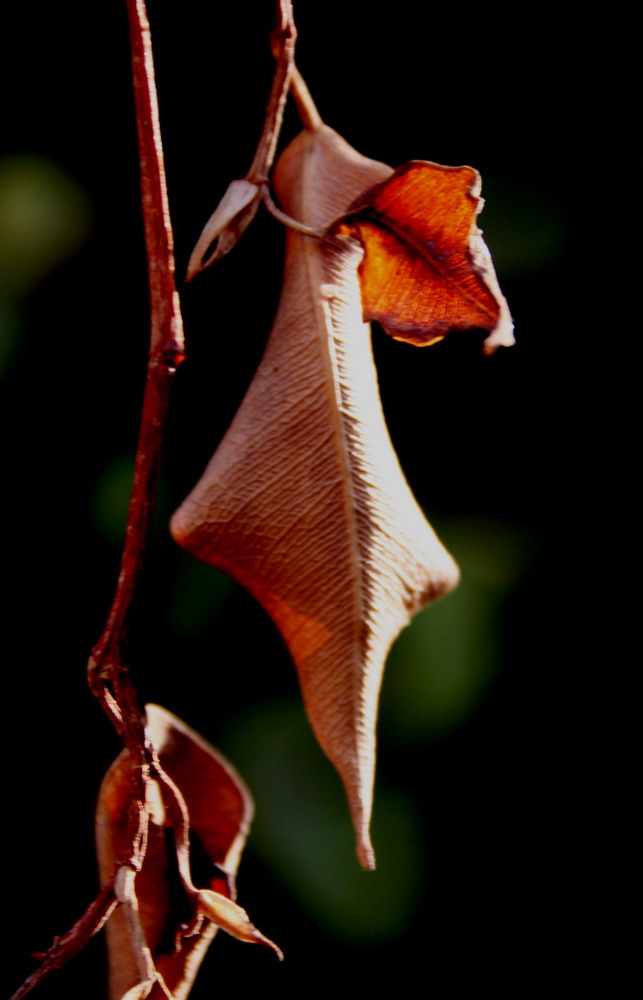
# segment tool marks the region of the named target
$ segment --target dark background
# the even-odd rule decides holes
[[[597,830],[605,822],[605,735],[615,654],[602,646],[619,527],[604,508],[622,489],[609,417],[620,410],[608,361],[618,347],[619,373],[628,369],[628,347],[614,309],[604,237],[596,229],[606,213],[605,163],[616,165],[606,201],[628,188],[626,105],[609,98],[604,53],[613,54],[610,37],[554,5],[501,13],[499,7],[434,9],[399,2],[378,16],[370,4],[297,3],[298,61],[325,120],[363,154],[397,165],[415,157],[479,168],[487,203],[481,221],[516,322],[516,346],[485,359],[479,332],[462,334],[423,352],[373,333],[385,412],[409,482],[464,571],[461,591],[421,617],[395,648],[383,690],[374,834],[379,871],[360,873],[339,785],[308,733],[289,659],[270,621],[246,594],[174,548],[166,529],[168,517],[195,482],[235,411],[261,355],[278,298],[284,233],[262,213],[234,253],[182,291],[189,357],[175,379],[157,524],[136,644],[136,677],[144,698],[164,704],[229,754],[253,788],[259,813],[239,875],[240,900],[258,926],[284,949],[287,962],[219,935],[191,995],[209,997],[216,988],[350,993],[418,978],[434,997],[460,996],[476,985],[520,996],[552,979],[563,985],[620,971],[605,958],[612,919],[599,899],[609,875]],[[116,578],[147,351],[148,306],[125,5],[36,4],[12,14],[5,37],[3,155],[0,161],[0,378],[4,453],[5,845],[5,996],[32,970],[28,952],[42,951],[78,917],[97,889],[91,830],[96,790],[119,745],[84,682],[86,655],[102,629]],[[271,3],[205,4],[149,3],[178,272],[230,179],[244,175],[254,152],[271,78]],[[39,990],[42,997],[103,996],[104,957],[99,941]],[[625,56],[608,75],[627,92]],[[289,110],[284,139],[298,129]]]

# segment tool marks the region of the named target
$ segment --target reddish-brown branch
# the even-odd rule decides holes
[[[114,887],[114,879],[111,879],[104,887],[82,916],[71,928],[68,932],[55,940],[39,968],[32,973],[12,996],[9,1000],[20,1000],[25,996],[52,972],[60,968],[74,957],[104,925],[117,903]]]
[[[278,211],[271,202],[267,186],[268,177],[272,166],[283,121],[284,108],[289,91],[294,85],[297,100],[301,88],[296,81],[305,89],[294,63],[296,30],[293,18],[291,0],[276,0],[275,20],[271,36],[271,50],[276,63],[275,73],[261,133],[251,165],[244,179],[233,181],[199,237],[188,264],[187,281],[227,254],[235,246],[254,218],[262,200],[275,215]],[[320,125],[321,121],[310,99],[311,114],[304,121],[304,125],[312,116]]]
[[[145,787],[150,775],[150,761],[155,757],[146,747],[143,715],[130,675],[127,647],[133,603],[140,581],[155,508],[163,434],[168,408],[171,378],[184,356],[183,328],[174,275],[173,237],[168,207],[149,25],[143,0],[127,0],[131,39],[132,65],[139,146],[142,204],[148,265],[151,311],[150,350],[131,498],[119,577],[113,602],[103,633],[92,652],[89,667],[89,683],[132,754],[132,794],[130,814],[130,849],[122,861],[123,869],[132,871],[132,884],[143,863],[147,845],[148,817],[145,805]],[[76,924],[53,944],[39,967],[16,992],[12,1000],[22,998],[53,971],[74,957],[103,925],[118,902],[112,878]],[[154,768],[157,773],[161,768],[156,758]]]
[[[318,111],[306,84],[297,68],[293,67],[291,82],[291,91],[303,126],[307,129],[314,130],[318,129],[323,125],[323,121]]]
[[[166,419],[172,375],[184,356],[183,330],[175,277],[172,228],[169,214],[149,25],[143,0],[127,0],[130,27],[133,77],[139,146],[142,203],[147,253],[151,311],[151,333],[147,375],[129,514],[117,588],[105,629],[93,651],[89,671],[90,685],[119,731],[126,745],[142,754],[144,743],[142,715],[129,676],[127,641],[134,596],[139,584],[154,513],[164,426]]]
[[[266,111],[262,132],[253,161],[245,179],[260,186],[266,180],[274,159],[277,144],[282,124],[284,110],[294,66],[294,50],[297,35],[293,17],[291,0],[276,0],[276,16],[271,38],[271,49],[276,62],[276,70]]]

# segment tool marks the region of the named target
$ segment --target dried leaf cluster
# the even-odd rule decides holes
[[[234,420],[203,475],[172,520],[173,537],[192,554],[234,576],[257,598],[278,626],[296,665],[307,713],[319,741],[345,784],[356,834],[358,856],[365,869],[375,865],[369,831],[375,766],[377,700],[388,649],[414,612],[452,589],[459,572],[412,496],[391,443],[381,408],[367,322],[375,319],[392,337],[424,347],[454,331],[475,327],[488,331],[485,351],[513,343],[511,319],[475,220],[481,207],[479,175],[472,168],[413,161],[395,169],[361,155],[323,123],[294,64],[295,31],[289,0],[280,0],[272,41],[277,70],[256,157],[245,179],[233,181],[200,237],[190,264],[190,278],[231,250],[263,204],[288,227],[280,305],[263,359]],[[90,683],[125,744],[103,782],[95,820],[102,893],[75,927],[52,947],[39,971],[14,996],[23,996],[52,968],[67,960],[107,921],[111,998],[187,997],[202,956],[219,928],[242,940],[278,948],[255,928],[235,900],[235,873],[253,814],[249,794],[229,763],[183,723],[158,705],[141,712],[129,677],[127,630],[148,534],[170,376],[183,354],[155,100],[149,33],[142,0],[129,0],[143,178],[143,194],[152,294],[152,344],[133,499],[121,577],[110,617],[90,663]],[[272,167],[287,94],[294,95],[304,127]],[[209,885],[193,884],[190,853],[197,849],[210,860]]]
[[[390,646],[415,611],[450,590],[458,580],[457,568],[417,506],[397,461],[382,413],[366,320],[376,319],[392,337],[419,345],[434,344],[454,329],[487,328],[486,351],[513,343],[512,323],[475,220],[481,205],[479,175],[471,167],[451,168],[417,160],[395,170],[358,154],[336,132],[316,120],[285,149],[274,170],[273,186],[283,213],[297,225],[289,228],[281,298],[275,322],[262,362],[232,424],[201,479],[173,519],[172,532],[178,542],[199,558],[231,574],[253,593],[278,625],[296,665],[308,714],[320,743],[342,777],[351,807],[360,861],[367,869],[375,866],[369,831],[373,791],[377,703],[385,660]],[[205,245],[217,237],[228,241],[249,196],[245,189],[240,200],[231,189],[209,223],[193,257],[193,273]]]

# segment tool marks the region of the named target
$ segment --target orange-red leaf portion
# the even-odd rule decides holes
[[[359,269],[364,320],[377,320],[393,338],[424,346],[440,341],[450,331],[475,327],[490,330],[484,349],[489,353],[499,346],[513,344],[512,322],[506,302],[500,291],[489,253],[474,222],[482,206],[479,174],[472,167],[448,167],[424,161],[412,161],[396,169],[391,177],[369,189],[356,200],[344,217],[330,227],[329,236],[356,235],[364,247],[364,258]]]

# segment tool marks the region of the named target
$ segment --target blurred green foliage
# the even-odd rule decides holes
[[[79,249],[87,237],[92,223],[92,212],[89,200],[80,185],[52,160],[42,156],[17,153],[0,159],[0,371],[11,355],[17,341],[20,318],[20,305],[28,295],[57,265]]]
[[[224,614],[227,601],[238,589],[238,585],[231,578],[194,558],[180,559],[179,569],[174,588],[171,610],[171,623],[173,628],[182,639],[189,640],[205,633],[217,616]]]
[[[118,455],[101,469],[94,487],[91,503],[91,515],[93,524],[97,532],[107,543],[121,549],[123,542],[133,478],[134,455]]]
[[[381,722],[392,741],[408,742],[445,736],[467,720],[476,709],[493,682],[501,661],[502,614],[504,602],[529,564],[533,544],[524,529],[472,515],[440,524],[438,533],[460,564],[461,579],[456,591],[415,617],[396,642],[391,652],[383,687]]]
[[[484,209],[477,221],[492,252],[496,272],[504,279],[532,274],[555,263],[563,255],[569,234],[570,223],[565,205],[557,202],[554,196],[535,184],[512,178],[486,173],[483,182]]]

